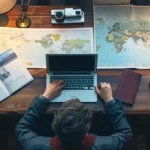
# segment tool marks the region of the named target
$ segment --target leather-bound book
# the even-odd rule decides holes
[[[135,97],[137,93],[140,82],[142,75],[133,71],[126,69],[125,69],[122,74],[121,77],[121,78],[118,85],[116,90],[114,94],[114,98],[122,101],[125,103],[133,105],[135,98]]]

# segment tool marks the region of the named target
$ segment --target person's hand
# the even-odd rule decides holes
[[[65,82],[62,80],[56,80],[52,82],[46,89],[43,95],[43,96],[49,100],[51,100],[56,97],[60,95],[62,91],[65,86]]]
[[[105,83],[100,83],[97,88],[95,85],[95,90],[98,95],[103,99],[105,103],[107,103],[112,100],[113,100],[112,91],[111,87],[109,83],[103,82]]]

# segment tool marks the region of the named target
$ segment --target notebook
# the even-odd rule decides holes
[[[50,102],[63,102],[70,99],[77,98],[82,102],[96,102],[97,100],[97,96],[95,91],[93,87],[97,85],[97,76],[96,72],[97,64],[97,54],[48,54],[46,55],[47,73],[47,86],[54,80],[64,80],[66,84],[65,88],[63,90],[62,94]]]
[[[121,77],[121,78],[118,85],[116,90],[114,94],[114,98],[122,101],[125,103],[133,105],[137,91],[138,91],[138,89],[142,75],[133,71],[125,69],[122,74]]]

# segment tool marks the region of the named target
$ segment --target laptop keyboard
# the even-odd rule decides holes
[[[93,85],[94,87],[94,80],[93,76],[58,76],[54,75],[56,76],[51,76],[50,81],[51,82],[54,80],[64,80],[66,84],[65,88],[63,89],[66,90],[92,90],[94,89]]]

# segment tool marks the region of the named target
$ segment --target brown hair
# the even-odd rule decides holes
[[[54,119],[52,125],[52,127],[57,136],[61,143],[65,148],[74,149],[78,147],[81,143],[87,132],[88,132],[91,125],[92,114],[90,110],[89,109],[85,107],[85,105],[81,103],[78,99],[74,99],[72,100],[71,100],[64,102],[61,108],[56,111],[54,115]]]

